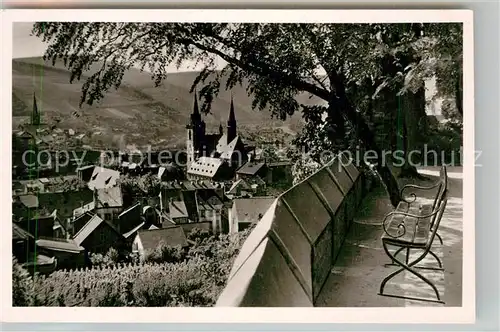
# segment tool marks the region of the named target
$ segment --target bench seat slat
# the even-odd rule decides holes
[[[387,230],[388,234],[384,232],[382,240],[390,244],[417,247],[424,247],[427,243],[430,231],[430,227],[431,217],[425,218],[418,218],[397,214],[392,215],[388,223]],[[432,205],[419,205],[415,204],[409,205],[405,202],[401,202],[396,209],[397,212],[402,212],[417,215],[429,215],[432,211]],[[399,235],[401,231],[400,232],[399,225],[404,223],[405,229],[405,233],[398,237],[391,237]],[[420,206],[423,209],[419,210]]]

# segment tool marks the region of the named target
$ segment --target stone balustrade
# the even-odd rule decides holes
[[[226,286],[215,306],[246,307],[250,306],[265,307],[309,307],[313,306],[329,274],[341,247],[356,210],[360,205],[364,189],[362,175],[353,163],[343,156],[338,156],[334,160],[306,179],[291,188],[276,199],[264,215],[243,245],[241,250],[234,263]]]

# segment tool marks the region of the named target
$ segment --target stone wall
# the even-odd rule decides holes
[[[362,175],[354,165],[345,158],[339,157],[302,182],[296,185],[276,199],[247,239],[233,265],[227,285],[217,302],[216,306],[307,307],[313,306],[317,297],[331,270],[355,213],[363,197]]]

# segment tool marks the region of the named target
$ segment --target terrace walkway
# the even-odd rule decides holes
[[[384,277],[396,268],[395,266],[383,267],[387,263],[391,263],[382,248],[381,237],[383,230],[381,225],[377,225],[383,220],[384,215],[392,210],[389,200],[383,192],[373,192],[365,198],[362,204],[363,208],[359,210],[353,222],[333,268],[316,301],[316,306],[335,307],[397,307],[420,306],[444,306],[441,304],[386,297],[378,295],[380,283]],[[462,173],[461,167],[448,167],[449,182],[448,203],[440,225],[439,232],[443,239],[444,245],[440,245],[438,239],[434,241],[433,250],[442,260],[445,271],[420,270],[422,274],[434,281],[443,298],[446,306],[461,306],[462,296]],[[433,297],[432,289],[406,271],[386,285],[386,292],[404,294],[408,296]],[[418,171],[432,179],[432,183],[437,180],[439,175],[439,167],[428,167]],[[425,203],[431,202],[434,197],[419,196],[419,202]],[[435,262],[430,255],[421,264],[428,262],[434,266]],[[431,183],[419,181],[419,185],[427,185]],[[423,195],[417,191],[417,195]]]

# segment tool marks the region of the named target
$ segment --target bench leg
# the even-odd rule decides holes
[[[403,247],[398,248],[395,252],[394,255],[395,256],[396,256],[402,251],[406,248]],[[399,266],[397,263],[396,265],[394,261],[392,258],[391,263],[384,264],[384,266]]]
[[[439,233],[436,232],[436,236],[437,236],[439,240],[441,245],[443,245],[443,243],[444,245],[443,240]]]
[[[439,265],[439,268],[442,269],[443,267],[442,263],[439,257],[431,250],[429,250],[429,253],[435,258]]]
[[[428,252],[434,257],[437,262],[439,267],[438,268],[432,267],[414,266],[414,268],[427,270],[431,270],[444,271],[443,266],[441,261],[437,255],[431,250]],[[405,258],[407,266],[409,262],[410,252],[410,248],[400,247],[401,248],[397,249],[393,255],[394,256],[396,257],[399,253],[405,249],[407,249],[407,254]],[[384,264],[385,267],[394,266],[399,266],[401,265],[395,263],[394,259],[392,259],[392,261],[393,262]]]
[[[425,250],[421,255],[414,260],[408,263],[403,262],[399,260],[393,255],[389,251],[386,244],[384,242],[383,246],[385,251],[389,257],[401,267],[384,278],[380,286],[379,295],[385,296],[396,297],[405,299],[434,302],[444,303],[441,299],[439,292],[434,284],[427,278],[415,270],[414,266],[420,262],[430,251],[429,249]],[[401,296],[388,294],[384,294],[384,289],[386,284],[393,278],[405,270],[413,274],[426,283],[434,290],[437,300],[430,299]],[[405,259],[408,260],[408,257]]]

